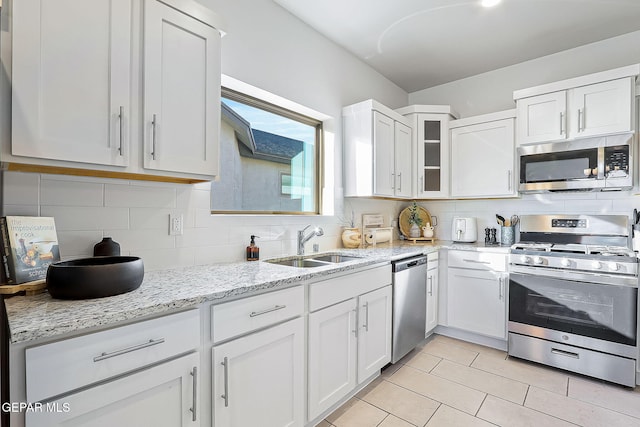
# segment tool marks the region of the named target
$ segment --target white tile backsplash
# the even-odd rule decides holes
[[[109,184],[105,185],[105,206],[122,207],[145,207],[168,208],[176,208],[177,188],[167,183],[168,187],[159,187],[157,184],[153,186],[140,185],[137,183],[134,185],[113,185]]]
[[[42,205],[40,211],[42,216],[51,216],[55,218],[56,230],[124,230],[129,229],[129,209],[125,208],[95,207],[71,206],[52,206]]]
[[[40,186],[41,190],[40,201],[41,205],[70,206],[104,206],[104,184],[92,182],[53,180],[42,178]]]
[[[344,211],[334,216],[258,215],[210,214],[209,183],[190,185],[140,182],[135,181],[5,172],[3,182],[4,200],[3,211],[5,215],[47,215],[56,218],[62,256],[66,259],[92,255],[93,246],[105,236],[110,236],[121,245],[122,253],[142,256],[147,270],[163,269],[198,264],[239,261],[244,259],[250,235],[257,234],[262,259],[295,254],[297,231],[308,224],[323,227],[324,235],[310,240],[305,246],[307,253],[312,253],[314,243],[324,252],[341,246],[341,226],[347,225],[352,213],[359,227],[363,213],[381,213],[387,225],[396,220],[400,211],[409,205],[410,201],[349,198],[335,202],[337,206],[344,206]],[[495,220],[496,212],[504,216],[547,213],[573,213],[630,214],[634,207],[640,208],[640,198],[633,192],[550,194],[525,195],[519,198],[483,200],[435,200],[418,202],[433,216],[437,216],[436,239],[451,240],[451,223],[454,216],[472,216],[478,218],[478,240],[483,241],[485,227],[498,227]],[[182,213],[184,222],[183,236],[168,236],[169,213]]]

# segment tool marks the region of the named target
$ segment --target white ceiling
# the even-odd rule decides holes
[[[504,0],[497,7],[486,9],[476,0],[273,0],[307,24],[356,55],[406,91],[412,92],[619,35],[640,30],[640,0]]]

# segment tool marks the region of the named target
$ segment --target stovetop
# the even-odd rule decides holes
[[[635,253],[632,250],[625,246],[595,245],[567,243],[568,244],[557,243],[535,242],[520,242],[511,246],[512,253],[516,253],[521,251],[534,252],[543,252],[570,256],[573,254],[592,255],[595,257],[635,257]]]

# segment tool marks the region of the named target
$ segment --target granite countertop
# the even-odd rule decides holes
[[[243,262],[197,266],[167,270],[146,272],[142,285],[137,290],[121,295],[105,298],[73,301],[53,299],[48,293],[31,296],[18,296],[5,299],[5,303],[9,324],[10,342],[15,344],[89,328],[104,327],[120,322],[179,309],[194,307],[205,302],[221,302],[272,290],[289,287],[308,280],[320,280],[333,274],[408,257],[436,251],[441,248],[468,250],[495,250],[501,252],[509,248],[490,247],[485,249],[483,244],[460,244],[448,242],[436,242],[435,244],[413,245],[402,243],[391,245],[379,245],[375,248],[359,249],[343,249],[327,252],[359,256],[358,260],[312,268],[300,268],[277,265],[266,262]]]

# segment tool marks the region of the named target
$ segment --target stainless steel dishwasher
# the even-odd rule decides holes
[[[393,274],[393,330],[391,363],[396,363],[425,339],[426,317],[426,290],[427,256],[418,256],[392,262]]]

